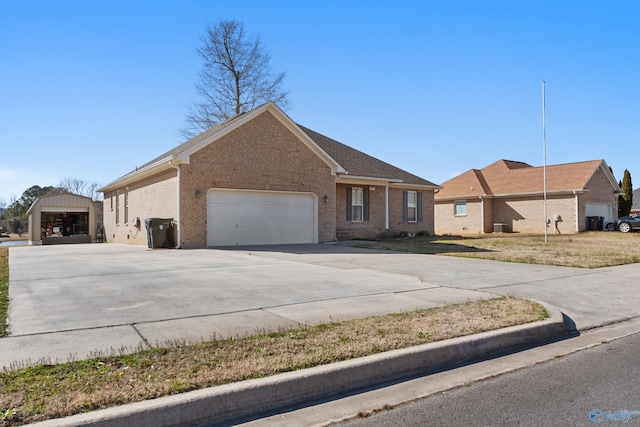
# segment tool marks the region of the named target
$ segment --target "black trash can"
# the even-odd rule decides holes
[[[587,218],[587,230],[592,231],[598,230],[599,223],[600,221],[600,217],[596,216],[590,216],[588,217]]]

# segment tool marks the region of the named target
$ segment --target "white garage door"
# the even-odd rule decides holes
[[[208,193],[207,202],[207,246],[262,245],[277,244],[317,243],[317,199],[315,195],[304,193],[234,190],[211,189]]]
[[[611,204],[597,203],[585,203],[585,217],[593,216],[604,217],[604,222],[611,221],[613,220],[613,209]]]

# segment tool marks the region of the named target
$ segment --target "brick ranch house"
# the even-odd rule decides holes
[[[100,189],[104,196],[104,223],[106,239],[111,242],[147,245],[146,218],[170,218],[174,225],[172,247],[195,248],[257,244],[313,243],[332,242],[337,239],[372,238],[382,234],[434,232],[434,193],[439,187],[434,184],[297,124],[273,103],[268,103],[224,122],[152,160]]]
[[[630,211],[630,215],[634,215],[640,213],[640,187],[639,189],[633,190],[632,197],[632,206]]]
[[[500,160],[480,170],[472,169],[441,184],[442,188],[435,196],[435,228],[437,234],[471,234],[504,231],[526,233],[544,233],[544,176],[543,167],[533,167],[525,163],[506,160]],[[604,224],[617,217],[617,200],[621,190],[605,161],[601,160],[588,161],[547,166],[547,217],[549,221],[548,232],[553,233],[574,233],[590,229],[590,217],[604,217]]]

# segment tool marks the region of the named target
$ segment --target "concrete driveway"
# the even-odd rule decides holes
[[[260,256],[281,259],[289,259],[324,267],[385,272],[418,279],[425,285],[443,287],[440,289],[460,289],[481,291],[495,294],[519,296],[546,302],[556,307],[571,319],[580,331],[626,320],[640,316],[640,264],[634,264],[595,269],[590,269],[508,263],[488,260],[389,252],[364,252],[351,256],[347,254],[325,254],[280,252],[263,249]],[[261,248],[252,248],[254,254]]]
[[[427,289],[431,286],[414,277],[373,270],[347,270],[289,259],[262,256],[258,253],[218,250],[150,250],[138,246],[110,245],[79,245],[14,248],[10,255],[11,305],[9,319],[11,335],[22,335],[133,324],[234,313],[270,308],[274,310],[289,305],[324,301],[328,304],[345,298],[372,297],[385,294]],[[336,248],[340,252],[352,252],[347,248]],[[402,307],[389,307],[394,311]]]
[[[21,360],[37,361],[43,358],[58,361],[180,342],[194,342],[221,336],[239,335],[300,325],[416,309],[489,297],[493,294],[525,296],[552,304],[569,316],[582,329],[640,316],[640,294],[636,278],[640,273],[640,264],[593,270],[505,263],[482,260],[365,250],[338,245],[297,245],[244,248],[229,250],[150,250],[144,247],[113,244],[79,245],[11,248],[10,253],[10,285],[9,338],[4,338],[0,347],[0,367]]]

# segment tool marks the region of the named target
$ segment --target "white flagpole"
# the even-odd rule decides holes
[[[543,187],[544,209],[544,242],[547,243],[547,229],[548,225],[547,212],[547,189],[546,166],[546,142],[545,107],[545,81],[543,77],[542,82],[542,116],[543,138]]]

